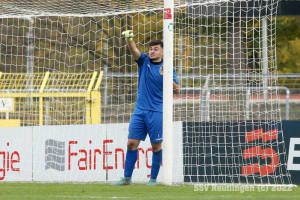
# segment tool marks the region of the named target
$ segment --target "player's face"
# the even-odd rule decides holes
[[[163,50],[161,46],[159,45],[152,45],[154,46],[150,46],[149,52],[149,56],[152,61],[156,62],[160,62],[162,58],[163,54]]]

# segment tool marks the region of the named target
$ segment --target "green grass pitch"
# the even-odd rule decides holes
[[[213,191],[219,188],[212,188],[210,185],[206,192],[204,188],[196,190],[192,185],[168,186],[164,186],[160,184],[156,186],[148,186],[145,184],[136,184],[129,186],[111,186],[108,184],[103,184],[89,183],[83,184],[61,183],[4,183],[0,183],[0,199],[180,199],[242,199],[269,199],[273,200],[278,199],[300,199],[300,187],[287,188],[291,191],[280,191],[275,187],[268,187],[267,191],[258,191],[258,187],[254,187],[254,191]]]

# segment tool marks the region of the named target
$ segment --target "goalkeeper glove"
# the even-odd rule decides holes
[[[130,42],[132,40],[133,34],[132,30],[126,30],[128,31],[124,31],[123,30],[122,35],[124,35],[127,42]]]

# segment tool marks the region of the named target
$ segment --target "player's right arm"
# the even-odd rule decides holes
[[[133,34],[131,30],[127,30],[127,31],[122,32],[122,35],[124,35],[127,42],[128,47],[134,59],[134,60],[138,60],[140,58],[141,54],[139,50],[137,48],[135,43],[132,38],[133,36]]]
[[[136,61],[140,58],[141,54],[139,50],[138,50],[134,41],[132,40],[128,42],[127,43],[128,47],[135,61],[136,59]]]

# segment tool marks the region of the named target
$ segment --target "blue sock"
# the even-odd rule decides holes
[[[153,152],[152,163],[151,173],[151,177],[152,179],[156,179],[158,175],[162,160],[162,148],[161,150],[157,152]]]
[[[124,177],[129,178],[131,178],[135,164],[137,160],[138,154],[138,150],[129,150],[127,149],[126,159],[125,160],[125,164]]]

